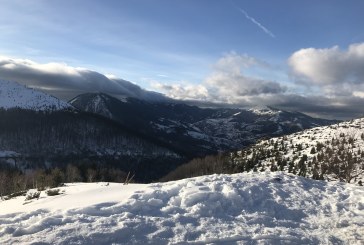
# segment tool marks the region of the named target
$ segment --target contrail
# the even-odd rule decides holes
[[[241,14],[242,12],[246,18],[256,25],[267,34],[271,36],[273,38],[275,38],[275,35],[269,30],[256,20],[252,17],[248,15],[248,13],[244,10],[240,8],[237,9],[240,10]]]

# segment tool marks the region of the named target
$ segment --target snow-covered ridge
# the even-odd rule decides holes
[[[112,118],[112,114],[110,112],[107,108],[106,104],[105,103],[105,99],[107,102],[108,98],[108,97],[102,95],[102,94],[98,94],[90,100],[85,110],[95,112],[106,117],[111,118]],[[80,99],[77,97],[70,101],[70,103],[78,103],[76,102]]]
[[[73,108],[71,105],[52,96],[42,92],[38,91],[15,82],[7,81],[0,80],[0,108],[6,109],[17,108],[35,110],[39,111],[56,110],[61,110],[66,109]]]
[[[318,127],[295,133],[291,135],[264,140],[248,149],[236,152],[234,158],[235,163],[241,167],[246,171],[275,171],[279,170],[293,173],[308,177],[330,180],[338,180],[356,183],[364,183],[364,165],[362,161],[364,154],[364,118],[362,118],[328,126]]]
[[[69,103],[76,106],[80,104],[84,105],[83,110],[88,112],[92,112],[112,119],[113,115],[110,111],[108,107],[111,98],[121,102],[125,103],[129,102],[127,97],[113,98],[108,95],[101,93],[88,93],[90,94],[86,94],[79,96],[78,96],[73,99],[69,101]],[[83,96],[85,96],[89,97],[85,104],[84,100],[85,100]]]
[[[62,195],[50,197],[43,193],[38,200],[24,201],[25,197],[0,202],[0,244],[27,244],[31,243],[70,244],[230,244],[364,244],[364,189],[355,185],[332,182],[317,181],[282,173],[275,173],[249,173],[230,175],[216,175],[206,176],[172,182],[146,185],[126,185],[111,183],[69,184],[60,188]]]

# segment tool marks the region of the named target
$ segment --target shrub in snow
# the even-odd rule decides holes
[[[22,191],[14,193],[13,193],[9,195],[4,198],[5,200],[9,200],[16,197],[21,196],[25,196],[27,191]]]
[[[41,192],[39,191],[35,192],[32,192],[27,194],[25,201],[26,199],[26,201],[34,199],[39,199],[40,195]]]
[[[60,194],[60,189],[50,189],[46,191],[46,194],[49,196],[55,196]]]

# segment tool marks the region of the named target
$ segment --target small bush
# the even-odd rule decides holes
[[[51,190],[47,190],[46,193],[48,196],[55,196],[60,194],[60,189],[49,189]]]
[[[27,201],[30,200],[35,199],[39,199],[40,195],[41,192],[39,191],[36,192],[28,193],[25,200]]]
[[[5,200],[9,200],[16,197],[21,196],[25,196],[27,191],[22,191],[14,193],[13,193],[9,195],[4,198]]]

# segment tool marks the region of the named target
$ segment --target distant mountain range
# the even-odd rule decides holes
[[[13,82],[0,81],[0,162],[23,168],[48,167],[82,162],[97,164],[109,164],[120,168],[125,171],[135,172],[138,181],[150,181],[161,177],[181,164],[192,158],[240,148],[253,144],[258,140],[291,133],[318,126],[331,124],[336,121],[313,118],[298,112],[289,112],[271,108],[257,108],[248,110],[238,109],[227,109],[201,108],[184,104],[180,102],[146,100],[130,97],[118,99],[106,94],[98,93],[91,93],[79,95],[68,103],[46,94]]]
[[[117,99],[106,94],[100,93],[90,93],[80,95],[70,101],[71,105],[82,111],[98,114],[118,122],[132,130],[156,139],[169,145],[186,156],[191,157],[202,156],[208,154],[213,154],[219,151],[224,151],[238,149],[254,143],[259,139],[283,135],[300,131],[304,129],[335,123],[336,121],[313,118],[298,112],[291,112],[283,111],[269,107],[265,108],[256,108],[248,110],[223,108],[224,109],[208,108],[201,108],[180,103],[164,102],[156,102],[141,100],[134,98]]]
[[[99,115],[80,111],[76,109],[70,104],[42,92],[36,91],[14,82],[0,81],[0,168],[6,166],[13,166],[20,169],[48,168],[54,166],[65,166],[69,164],[102,164],[122,169],[127,172],[138,173],[135,178],[139,181],[148,181],[157,178],[166,173],[185,161],[185,157],[171,149],[168,145],[129,129],[119,123]]]

